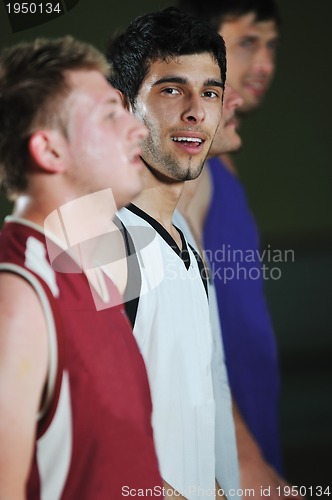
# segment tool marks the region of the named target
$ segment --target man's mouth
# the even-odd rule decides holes
[[[267,83],[262,81],[249,81],[248,83],[247,81],[246,87],[251,90],[251,92],[255,94],[257,96],[261,96],[265,94],[267,89]]]
[[[188,142],[192,143],[201,144],[203,143],[203,140],[199,138],[193,137],[188,137],[182,136],[184,137],[172,137],[172,140],[176,142]]]

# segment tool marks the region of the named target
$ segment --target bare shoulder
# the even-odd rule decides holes
[[[0,272],[0,433],[1,448],[0,457],[0,498],[24,498],[24,489],[30,466],[34,445],[37,417],[46,377],[48,362],[48,355],[47,328],[42,307],[36,293],[30,284],[20,276],[6,272]]]
[[[22,277],[14,273],[8,272],[0,272],[0,319],[1,323],[5,322],[8,328],[16,330],[19,332],[22,327],[24,331],[31,331],[30,336],[32,336],[37,340],[42,340],[43,335],[40,334],[40,328],[46,332],[46,323],[42,307],[39,299],[33,287]],[[6,335],[7,330],[1,332]]]
[[[0,372],[3,376],[5,372],[16,376],[23,373],[28,377],[29,373],[33,379],[40,391],[46,378],[48,360],[48,348],[46,319],[38,296],[30,284],[20,276],[7,272],[0,272]]]

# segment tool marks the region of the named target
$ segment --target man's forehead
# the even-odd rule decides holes
[[[208,60],[212,60],[216,65],[217,63],[214,58],[214,56],[212,52],[196,52],[198,53],[184,54],[176,54],[168,55],[164,57],[159,57],[152,60],[151,61],[150,65],[155,63],[160,64],[166,64],[164,65],[175,63],[180,64],[189,60],[192,60],[200,58]]]
[[[279,35],[277,23],[274,19],[261,20],[257,20],[256,14],[254,11],[241,16],[235,17],[230,17],[224,20],[220,27],[219,33],[224,37],[235,36],[251,36],[259,38],[263,37],[271,39],[278,38]]]
[[[116,89],[114,89],[107,80],[104,74],[96,70],[83,69],[81,70],[71,70],[67,72],[67,81],[70,87],[70,95],[75,96],[86,96],[87,98],[102,102],[111,101],[117,101],[121,100],[119,93]]]
[[[140,87],[140,91],[144,87],[152,89],[164,84],[170,84],[193,85],[202,87],[211,86],[222,86],[221,69],[211,53],[205,52],[200,54],[180,55],[165,59],[157,59],[150,63],[149,69]]]
[[[91,75],[89,71],[79,74],[72,72],[72,78],[69,82],[70,87],[69,92],[66,97],[66,104],[63,108],[66,115],[66,120],[75,122],[88,123],[90,118],[93,120],[97,117],[100,117],[109,112],[120,107],[125,108],[124,104],[119,92],[111,86],[102,73],[97,73],[97,75]]]
[[[147,77],[157,73],[165,74],[169,72],[176,73],[185,71],[189,73],[195,73],[199,72],[199,66],[204,65],[205,69],[210,68],[212,73],[216,72],[220,73],[220,68],[213,54],[208,52],[202,52],[204,53],[187,54],[170,56],[166,58],[159,58],[151,61],[147,75]]]

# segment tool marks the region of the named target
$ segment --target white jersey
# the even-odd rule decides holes
[[[213,350],[212,367],[214,391],[216,410],[216,430],[215,434],[216,440],[215,444],[216,454],[216,477],[226,496],[237,499],[241,496],[234,493],[240,492],[240,487],[239,470],[233,414],[232,409],[231,396],[226,366],[222,338],[222,331],[220,322],[215,287],[212,279],[208,282],[210,318],[213,337]],[[175,210],[173,218],[174,225],[180,229],[191,246],[199,252],[195,240],[189,227],[185,219],[179,211]]]
[[[172,238],[160,224],[134,205],[119,211],[119,217],[130,234],[137,252],[141,275],[141,290],[134,318],[134,333],[146,363],[152,395],[153,407],[152,420],[156,447],[162,476],[171,486],[190,500],[210,495],[215,487],[216,468],[215,451],[216,429],[216,409],[214,393],[212,363],[214,342],[211,331],[208,297],[203,265],[198,255],[188,244],[182,234],[182,253]]]

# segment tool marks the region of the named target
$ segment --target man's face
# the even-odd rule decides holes
[[[108,83],[103,75],[96,70],[68,71],[68,80],[72,90],[65,102],[67,113],[67,161],[70,166],[68,178],[72,186],[81,195],[95,192],[107,188],[111,188],[118,208],[126,204],[139,193],[142,187],[141,175],[143,166],[140,156],[141,151],[139,143],[147,134],[146,128],[130,113],[123,106],[119,93]]]
[[[232,152],[237,151],[241,146],[242,142],[237,130],[238,124],[238,119],[235,111],[243,105],[243,98],[226,82],[222,116],[222,117],[214,139],[209,154],[210,157]]]
[[[150,135],[141,142],[142,157],[153,173],[164,182],[183,181],[196,178],[200,173],[207,155],[221,117],[222,105],[222,86],[220,68],[209,53],[182,56],[165,61],[160,59],[152,63],[146,77],[143,81],[133,110],[135,114],[147,127]]]
[[[273,77],[275,69],[275,58],[278,39],[278,33],[276,24],[273,20],[256,22],[254,13],[250,13],[233,20],[228,20],[223,23],[219,32],[223,37],[225,41],[227,52],[227,82],[240,94],[244,101],[240,111],[246,112],[251,111],[260,105],[266,92],[269,87]]]

